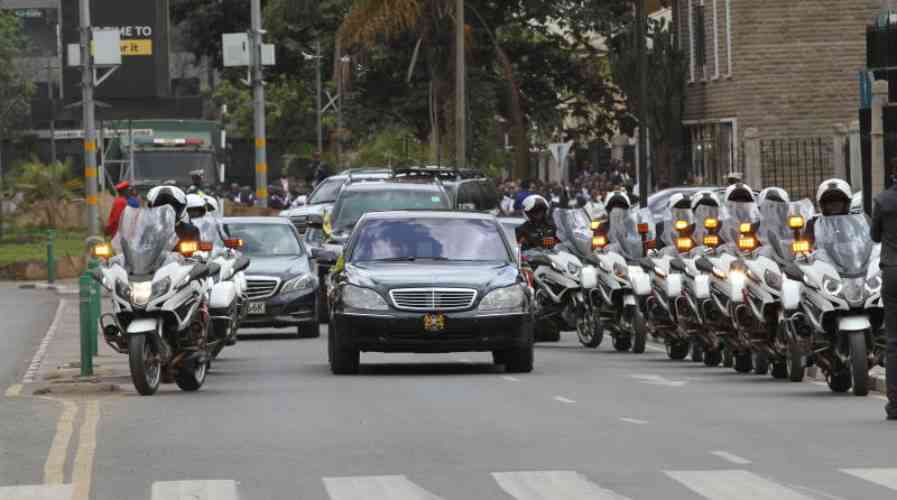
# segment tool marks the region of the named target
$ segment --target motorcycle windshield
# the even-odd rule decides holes
[[[728,202],[727,211],[727,216],[723,222],[723,226],[721,234],[727,243],[737,241],[739,234],[739,228],[740,224],[748,222],[754,223],[758,218],[759,214],[755,203],[751,202]]]
[[[694,218],[693,213],[690,209],[680,208],[674,208],[667,211],[664,221],[663,229],[660,238],[666,246],[674,246],[674,238],[676,238],[678,234],[676,227],[677,221],[685,221],[689,227],[694,223]]]
[[[591,253],[592,230],[591,225],[591,219],[588,213],[583,209],[554,209],[552,216],[555,224],[558,230],[559,239],[564,243],[568,244],[576,249],[577,253],[587,255]]]
[[[791,207],[785,202],[768,200],[759,205],[760,216],[757,234],[760,241],[763,245],[772,245],[775,241],[786,240],[790,240],[792,236],[791,230],[788,228],[787,221]]]
[[[221,229],[220,220],[217,218],[209,216],[205,216],[197,219],[193,219],[192,222],[199,230],[201,241],[212,243],[215,249],[223,248],[223,240],[221,236]]]
[[[131,274],[140,275],[150,275],[163,265],[178,241],[175,229],[176,217],[173,207],[167,206],[152,208],[126,208],[122,215],[118,232],[113,244],[123,256],[126,270]]]
[[[865,276],[874,245],[870,238],[869,225],[864,214],[844,215],[818,217],[814,229],[817,249],[824,251],[818,258],[823,259],[833,265],[843,277],[848,278]]]
[[[643,244],[642,237],[638,232],[638,225],[639,219],[637,210],[633,209],[628,210],[620,208],[613,208],[609,214],[609,223],[608,240],[613,246],[624,258],[630,261],[640,259],[643,255]]]
[[[695,240],[700,245],[703,241],[704,236],[709,232],[705,229],[704,222],[707,219],[714,219],[719,220],[722,218],[720,208],[715,206],[703,205],[699,205],[694,211],[694,218],[696,225],[694,235]]]

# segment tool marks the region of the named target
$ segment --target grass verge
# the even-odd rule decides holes
[[[47,229],[6,229],[0,238],[0,267],[14,263],[32,261],[46,261],[47,255],[47,244],[48,234]],[[86,231],[57,230],[54,240],[54,249],[56,257],[82,255],[85,247]]]

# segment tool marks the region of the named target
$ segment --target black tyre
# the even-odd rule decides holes
[[[528,373],[533,370],[534,358],[534,350],[532,345],[522,348],[518,348],[504,351],[500,357],[503,358],[506,372],[511,373]]]
[[[865,332],[852,332],[849,337],[850,347],[850,354],[851,374],[853,381],[853,393],[857,396],[866,396],[869,391],[869,380],[868,373],[869,369],[868,362],[866,338]]]
[[[181,390],[190,392],[199,390],[203,385],[206,378],[209,366],[208,362],[201,363],[190,361],[183,364],[178,370],[175,376],[175,381],[177,385]]]
[[[128,338],[128,345],[129,363],[132,381],[139,394],[146,396],[153,395],[158,389],[161,380],[162,366],[161,359],[153,343],[148,340],[146,335],[133,335]]]
[[[559,342],[561,337],[561,332],[560,325],[555,321],[551,319],[544,319],[537,322],[536,331],[536,342]]]
[[[584,346],[590,348],[596,348],[602,343],[604,334],[602,325],[599,317],[592,313],[587,313],[578,323],[577,328],[577,332],[580,343]]]
[[[711,367],[715,367],[719,366],[722,360],[723,356],[723,352],[721,348],[716,348],[718,349],[705,351],[703,363],[704,361],[705,366]]]
[[[776,379],[785,379],[789,377],[788,365],[786,361],[780,361],[772,364],[771,376]]]
[[[686,341],[675,340],[666,342],[666,351],[669,358],[673,360],[682,360],[688,355],[690,344]]]
[[[723,356],[722,363],[724,367],[729,368],[734,367],[734,358],[733,354],[729,348],[724,346],[725,347],[721,347],[722,352]]]
[[[320,337],[320,323],[316,320],[315,322],[302,324],[297,327],[297,334],[298,338],[316,338]]]
[[[827,378],[827,382],[832,392],[843,393],[849,390],[852,385],[851,373],[845,368],[843,368],[835,373],[828,376]]]
[[[753,369],[754,373],[758,375],[764,375],[768,373],[770,364],[768,354],[764,352],[757,352],[752,355]]]
[[[699,340],[693,339],[690,346],[691,348],[691,360],[696,363],[704,361],[705,354],[703,345]]]
[[[792,343],[789,347],[788,356],[787,360],[788,364],[789,380],[793,382],[802,382],[804,378],[806,369],[805,368],[803,353],[800,347],[796,344]]]
[[[328,338],[328,353],[331,372],[338,375],[349,375],[358,373],[360,366],[360,353],[358,349],[345,346],[343,342],[338,328],[331,328]]]
[[[645,352],[647,337],[647,327],[644,316],[638,308],[635,308],[632,317],[632,323],[634,334],[632,348],[632,353],[640,354]]]
[[[319,290],[316,297],[316,307],[319,324],[329,324],[329,303],[327,299],[327,295],[326,288],[322,285]]]
[[[743,373],[749,373],[752,369],[752,356],[750,352],[744,353],[733,353],[734,363],[733,365],[736,372]]]
[[[614,336],[613,339],[613,346],[616,351],[623,352],[628,351],[632,346],[632,339],[628,336]]]
[[[492,351],[493,361],[494,364],[499,365],[504,365],[506,361],[505,352],[506,351]]]

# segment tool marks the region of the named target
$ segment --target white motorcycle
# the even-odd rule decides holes
[[[881,293],[882,283],[879,266],[881,246],[871,241],[868,221],[863,213],[820,217],[816,219],[814,230],[815,250],[810,249],[807,241],[795,242],[794,249],[799,255],[796,265],[785,270],[790,277],[802,283],[801,311],[789,323],[789,335],[809,348],[807,361],[821,368],[832,392],[845,392],[852,387],[855,395],[864,397],[869,391],[868,370],[875,364],[881,362],[881,352],[877,347],[884,314]]]
[[[112,313],[103,315],[101,322],[105,339],[114,350],[128,354],[132,381],[140,395],[153,395],[162,382],[174,382],[184,391],[199,390],[205,381],[210,360],[209,339],[210,316],[209,312],[210,276],[220,271],[217,264],[206,264],[192,257],[198,252],[211,250],[211,246],[195,241],[179,241],[175,229],[175,211],[167,205],[158,208],[126,209],[122,215],[119,232],[112,244],[97,244],[92,253],[104,261],[92,276],[111,294]],[[114,256],[113,248],[120,254]]]
[[[532,269],[537,308],[536,317],[539,324],[553,323],[551,328],[540,328],[549,330],[548,334],[537,340],[559,341],[560,325],[576,327],[582,341],[584,331],[588,330],[590,343],[595,336],[595,326],[582,327],[583,319],[591,315],[582,290],[581,277],[582,264],[576,256],[558,248],[551,249],[531,249],[523,252],[524,259]],[[602,339],[598,337],[596,347]]]

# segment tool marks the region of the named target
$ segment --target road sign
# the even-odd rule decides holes
[[[250,65],[250,60],[249,39],[247,33],[226,33],[222,35],[223,59],[223,65],[226,67],[231,67],[246,66]]]

